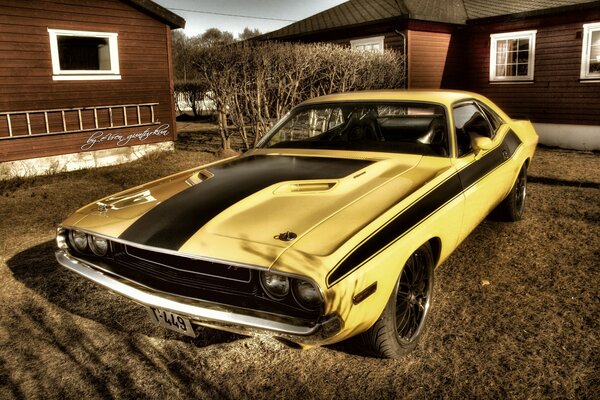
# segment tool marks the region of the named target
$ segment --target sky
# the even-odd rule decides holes
[[[184,31],[187,36],[193,36],[204,32],[208,29],[215,27],[223,31],[230,31],[235,37],[246,28],[257,29],[262,33],[269,32],[310,16],[344,2],[344,0],[202,0],[153,0],[157,3],[186,19],[186,27]]]

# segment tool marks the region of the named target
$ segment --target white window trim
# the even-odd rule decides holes
[[[583,24],[582,58],[581,63],[580,79],[588,81],[591,79],[593,79],[597,81],[600,76],[600,72],[593,73],[589,73],[589,63],[591,47],[592,31],[600,31],[600,22],[596,23]]]
[[[517,83],[525,81],[533,81],[534,77],[535,57],[535,46],[537,30],[531,30],[527,31],[511,32],[490,35],[490,52],[489,75],[489,81],[494,82]],[[517,39],[520,38],[528,38],[530,41],[528,68],[528,75],[524,76],[496,76],[496,67],[497,41],[509,39]]]
[[[52,29],[48,28],[53,72],[53,80],[121,80],[119,63],[117,33],[70,30]],[[109,40],[109,49],[111,66],[111,70],[61,70],[60,67],[57,36],[70,36],[87,37],[104,38]]]
[[[383,53],[384,51],[384,36],[379,36],[375,37],[371,37],[353,40],[350,41],[351,49],[355,50],[357,46],[364,45],[368,45],[377,44],[379,45],[381,50],[378,52]]]

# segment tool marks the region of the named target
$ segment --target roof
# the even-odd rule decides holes
[[[505,0],[501,1],[479,0],[371,0],[367,2],[363,0],[350,0],[346,2],[272,32],[256,37],[260,40],[271,39],[285,39],[299,36],[385,20],[402,19],[410,19],[459,24],[463,24],[481,19],[525,13],[538,12],[542,10],[558,12],[565,7],[596,3],[600,4],[597,0]]]
[[[171,29],[184,28],[186,23],[185,19],[165,8],[154,2],[150,0],[123,0],[124,2],[129,4],[136,8],[140,9],[141,11],[145,12],[160,21],[170,26]]]
[[[397,89],[393,90],[384,90],[362,91],[347,92],[321,96],[303,102],[302,105],[336,102],[371,101],[413,101],[434,102],[442,104],[450,105],[458,101],[469,98],[474,98],[483,99],[483,97],[475,93],[465,91],[451,90],[416,90]]]

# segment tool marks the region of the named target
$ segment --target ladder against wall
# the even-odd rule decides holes
[[[0,112],[0,139],[6,139],[82,132],[99,131],[106,129],[136,127],[157,124],[155,108],[159,103],[143,103],[141,104],[133,104],[85,107],[41,110],[5,112]]]

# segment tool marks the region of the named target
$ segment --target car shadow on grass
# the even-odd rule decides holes
[[[49,302],[68,312],[101,324],[110,329],[116,330],[130,334],[141,334],[156,338],[174,340],[191,343],[198,347],[227,343],[244,338],[244,336],[217,330],[200,327],[196,338],[189,338],[156,325],[148,318],[146,308],[109,291],[87,280],[59,265],[54,255],[56,249],[53,241],[47,241],[19,253],[8,260],[7,264],[15,279],[21,282],[29,288],[43,297]]]

